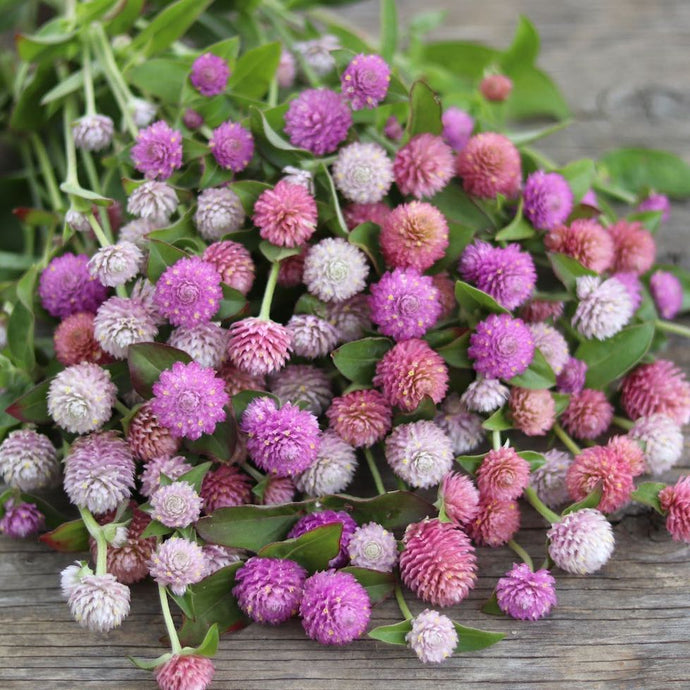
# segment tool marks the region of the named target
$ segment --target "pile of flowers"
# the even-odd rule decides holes
[[[472,78],[453,80],[413,31],[409,53],[396,52],[395,30],[384,24],[380,54],[341,26],[314,26],[274,1],[221,18],[235,33],[210,40],[193,22],[209,3],[179,1],[139,22],[127,3],[73,3],[35,35],[19,35],[18,55],[33,65],[20,73],[11,127],[24,133],[33,206],[18,208],[31,265],[15,282],[4,320],[5,344],[0,360],[5,395],[0,470],[8,488],[0,498],[0,531],[15,539],[36,535],[58,549],[90,552],[60,574],[61,591],[77,624],[101,633],[126,623],[133,584],[150,577],[157,583],[170,649],[155,660],[134,659],[164,689],[209,687],[219,633],[249,623],[278,625],[297,615],[308,637],[325,645],[343,646],[364,635],[409,647],[426,664],[500,641],[502,634],[463,628],[440,610],[463,602],[477,581],[477,547],[511,547],[518,559],[497,584],[485,610],[529,622],[544,617],[557,605],[558,571],[587,575],[604,567],[616,547],[608,516],[637,501],[663,514],[672,538],[690,542],[690,478],[668,485],[659,481],[683,454],[682,426],[690,420],[690,382],[661,352],[667,332],[687,333],[671,320],[690,305],[688,276],[681,268],[656,265],[656,237],[670,211],[662,174],[632,189],[616,171],[639,163],[632,150],[558,167],[531,145],[560,126],[516,131],[516,115],[566,117],[556,87],[529,113],[520,99],[531,87],[510,75],[528,70],[515,50],[484,52]],[[526,510],[535,510],[545,519],[547,551],[539,569],[516,539]],[[397,597],[403,619],[396,625],[370,627],[372,606],[389,594]],[[60,485],[79,516],[61,516],[45,500]],[[403,586],[430,607],[414,617],[404,599]],[[523,19],[515,41],[537,40],[532,26]],[[180,627],[172,620],[171,598],[184,614]],[[64,149],[55,167],[49,161],[58,140]],[[212,606],[220,591],[233,605]]]

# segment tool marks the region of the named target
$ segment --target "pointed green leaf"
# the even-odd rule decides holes
[[[226,418],[224,421],[217,423],[215,428],[212,434],[204,434],[198,439],[193,441],[189,440],[184,441],[186,446],[190,452],[207,457],[220,462],[229,462],[234,456],[238,440],[238,433],[236,421],[228,408],[225,408]]]
[[[395,576],[389,572],[384,572],[352,566],[349,566],[341,570],[352,574],[367,591],[372,604],[377,604],[393,594],[396,582]]]
[[[410,92],[410,117],[405,137],[410,138],[422,133],[440,134],[442,130],[441,116],[442,112],[441,102],[437,94],[424,81],[415,81]]]
[[[265,44],[244,53],[237,61],[233,72],[228,83],[228,89],[231,94],[238,94],[248,98],[259,100],[267,93],[279,63],[282,49],[280,43],[274,42]]]
[[[350,381],[366,385],[370,384],[375,375],[376,367],[381,358],[393,347],[392,341],[387,338],[377,337],[370,337],[346,343],[333,351],[331,356],[337,369]]]
[[[569,293],[574,294],[576,289],[576,279],[582,276],[596,276],[596,273],[586,268],[576,260],[563,254],[557,253],[548,253],[547,255],[552,266],[554,273],[567,289]]]
[[[455,285],[455,293],[456,299],[463,309],[470,314],[476,314],[477,312],[486,311],[497,314],[510,313],[503,307],[492,297],[486,293],[472,286],[465,282],[458,280]]]
[[[292,560],[298,563],[310,573],[328,569],[329,562],[338,555],[340,548],[340,543],[343,527],[341,522],[327,524],[312,530],[298,537],[266,545],[258,552],[258,556],[266,558],[275,558]]]
[[[468,369],[473,367],[467,352],[469,346],[470,332],[467,332],[448,344],[437,348],[437,352],[449,366],[461,369]]]
[[[213,318],[221,321],[237,316],[247,305],[247,299],[242,293],[226,284],[226,283],[221,284],[223,297],[220,302],[219,308]]]
[[[381,0],[380,19],[381,30],[380,45],[380,54],[387,63],[392,63],[397,48],[398,32],[398,18],[395,0]]]
[[[523,15],[521,15],[515,33],[512,44],[504,53],[500,60],[500,64],[508,68],[518,65],[533,65],[539,53],[540,47],[540,42],[539,35],[534,25]]]
[[[457,653],[467,652],[480,650],[493,645],[500,641],[505,637],[506,633],[493,632],[467,627],[454,622],[454,626],[458,634],[459,642],[455,649]]]
[[[515,386],[532,389],[542,389],[549,388],[555,385],[556,381],[556,376],[548,362],[538,348],[536,348],[533,359],[526,371],[519,375],[514,377],[509,380],[510,385]]]
[[[300,254],[302,248],[298,247],[281,247],[270,243],[264,240],[259,245],[259,249],[269,262],[275,263],[281,261],[286,258]]]
[[[516,214],[512,221],[502,229],[496,233],[495,239],[498,241],[510,241],[528,239],[536,235],[536,231],[523,217],[523,201],[521,197]]]
[[[497,598],[495,590],[487,601],[482,605],[480,610],[484,613],[488,615],[498,616],[505,617],[505,615],[498,605]]]
[[[127,656],[128,659],[138,668],[142,670],[151,671],[155,669],[170,659],[172,656],[172,652],[167,652],[154,659],[146,659],[142,657]]]
[[[39,536],[40,540],[54,550],[67,553],[87,551],[89,547],[89,532],[81,519],[69,521],[64,523],[54,529]]]
[[[641,482],[631,494],[631,499],[636,502],[652,507],[654,510],[663,515],[665,514],[662,508],[658,497],[661,490],[666,489],[666,484],[658,482]]]
[[[488,418],[483,422],[482,427],[490,431],[504,431],[512,428],[512,422],[508,417],[508,413],[506,407],[502,407],[497,410]]]
[[[219,638],[218,623],[213,623],[209,629],[204,639],[200,645],[193,650],[193,654],[209,658],[214,657],[217,651],[219,643]]]
[[[368,637],[390,644],[407,646],[406,636],[412,630],[412,624],[411,620],[405,620],[398,623],[390,625],[379,626],[373,629],[368,632]]]
[[[533,451],[519,451],[517,454],[522,458],[527,461],[530,465],[530,471],[534,471],[539,468],[545,464],[546,460],[545,456],[541,453]]]
[[[23,422],[39,424],[48,424],[52,422],[52,419],[48,412],[47,403],[47,397],[52,378],[42,382],[30,390],[12,403],[5,411],[10,415]]]
[[[595,489],[588,494],[585,498],[566,507],[562,512],[562,516],[585,509],[597,508],[601,500],[602,492],[601,483],[598,483]]]
[[[486,454],[481,454],[479,455],[469,455],[457,456],[455,460],[463,469],[471,475],[474,475],[486,456]]]
[[[156,520],[151,520],[142,533],[141,532],[140,538],[159,537],[166,536],[173,533],[174,529],[163,524]]]
[[[579,203],[586,193],[592,186],[595,174],[595,167],[594,162],[590,159],[581,159],[570,163],[558,171],[567,181],[573,194],[573,199],[575,204]]]
[[[162,371],[171,368],[175,362],[189,363],[193,360],[186,352],[162,343],[148,342],[131,345],[128,350],[128,365],[133,388],[146,399],[152,398],[152,386],[158,379]]]
[[[147,276],[150,281],[155,284],[166,269],[174,264],[181,259],[189,256],[185,251],[168,243],[155,239],[148,241],[149,255],[147,269]]]
[[[364,222],[351,230],[347,238],[350,243],[360,248],[368,257],[372,263],[377,273],[381,274],[385,267],[385,263],[383,257],[380,247],[379,240],[381,229],[379,225],[371,222]]]

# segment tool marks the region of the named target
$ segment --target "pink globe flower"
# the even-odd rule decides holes
[[[543,465],[532,472],[530,483],[536,491],[540,499],[549,507],[554,509],[566,503],[570,497],[566,482],[566,473],[572,461],[572,456],[568,453],[555,449],[551,449],[544,454],[546,461]]]
[[[614,242],[611,234],[593,219],[576,219],[569,226],[559,225],[548,232],[544,238],[544,243],[547,250],[553,252],[562,253],[578,261],[587,268],[600,274],[612,266],[615,255]]]
[[[501,102],[507,99],[512,91],[513,87],[513,82],[508,76],[501,74],[488,74],[481,80],[479,90],[486,100],[494,102]]]
[[[663,414],[655,414],[648,416],[639,417],[630,431],[629,436],[639,442],[644,450],[644,457],[646,464],[646,471],[654,475],[660,475],[673,467],[681,459],[684,448],[684,440],[681,428],[675,421]]]
[[[201,581],[206,571],[206,557],[201,546],[190,540],[175,536],[159,544],[149,563],[149,569],[151,576],[158,584],[170,587],[173,593],[180,596],[184,595],[188,586]]]
[[[543,323],[529,324],[529,327],[534,339],[535,345],[540,351],[550,366],[554,373],[558,376],[569,361],[570,360],[568,344],[563,335],[551,325]]]
[[[335,348],[339,340],[337,330],[329,323],[323,319],[311,314],[296,314],[291,317],[286,326],[291,335],[293,351],[296,356],[312,360],[328,356]]]
[[[110,356],[104,352],[94,335],[94,314],[86,312],[80,312],[66,317],[57,327],[53,336],[53,341],[56,359],[66,367],[78,364],[83,361],[99,364],[107,364],[112,361]]]
[[[219,467],[206,473],[202,482],[200,494],[203,501],[204,511],[208,516],[220,508],[237,506],[252,503],[252,483],[250,477],[243,472],[235,465],[224,464]]]
[[[286,477],[270,476],[265,486],[263,496],[261,501],[263,505],[280,505],[292,502],[294,499],[296,488],[295,484],[292,479]]]
[[[375,203],[353,203],[349,204],[343,208],[343,213],[349,230],[353,229],[362,223],[369,222],[382,226],[386,217],[390,214],[391,210],[384,202],[377,202]]]
[[[552,301],[548,300],[532,299],[525,304],[519,311],[519,315],[526,323],[537,323],[546,321],[549,319],[557,320],[562,315],[564,306],[563,301]]]
[[[576,278],[576,291],[579,301],[572,322],[578,331],[587,338],[595,338],[599,340],[606,340],[622,330],[632,317],[634,310],[632,300],[629,292],[625,285],[615,277],[602,281],[599,277],[587,275]]]
[[[370,447],[375,443],[381,441],[391,428],[392,416],[392,409],[386,399],[379,391],[368,389],[351,392],[339,397],[334,398],[326,413],[330,427],[336,431],[339,436],[354,447]]]
[[[566,180],[559,173],[546,173],[542,171],[536,171],[527,178],[523,194],[525,216],[538,230],[550,230],[566,221],[573,207],[573,194]]]
[[[614,410],[603,391],[589,389],[584,389],[581,391],[572,393],[568,406],[562,415],[561,420],[564,428],[578,439],[595,439],[606,431],[612,422]]]
[[[407,195],[412,195],[419,199],[423,197],[432,197],[446,186],[454,174],[454,158],[452,149],[445,143],[441,137],[426,132],[415,136],[397,152],[393,168],[396,183],[402,194]]]
[[[2,507],[4,514],[0,520],[0,534],[4,534],[11,539],[23,539],[37,534],[45,529],[45,517],[35,504],[26,502],[16,501],[10,498]]]
[[[409,646],[423,663],[440,663],[452,655],[458,644],[458,634],[451,619],[430,609],[426,609],[411,620],[411,630],[406,634],[405,639]]]
[[[686,476],[680,478],[675,485],[668,486],[660,491],[659,498],[661,508],[666,514],[666,527],[674,540],[690,543],[690,477]]]
[[[618,272],[630,272],[640,275],[647,272],[653,265],[656,257],[656,243],[651,233],[639,222],[631,222],[623,219],[608,228],[614,243],[614,258],[612,270]]]
[[[204,53],[193,61],[190,77],[190,81],[201,95],[209,97],[221,94],[226,88],[230,73],[230,69],[227,61],[222,58],[211,53]]]
[[[289,358],[289,354],[292,348],[291,341],[291,335],[287,328],[273,321],[252,317],[248,317],[232,324],[230,328],[230,336],[227,347],[227,352],[230,362],[241,371],[254,377],[267,375],[281,369]]]
[[[341,89],[344,96],[350,103],[353,110],[370,109],[375,108],[381,101],[385,99],[390,81],[390,68],[383,58],[374,54],[367,55],[359,54],[353,58],[341,76]]]
[[[223,123],[214,129],[209,143],[209,147],[214,158],[220,167],[236,172],[240,172],[248,166],[254,154],[254,141],[252,135],[248,130],[238,123],[228,121]]]
[[[661,211],[661,220],[665,222],[669,220],[671,204],[667,196],[655,193],[651,194],[638,205],[637,210],[640,212]]]
[[[477,545],[486,546],[495,548],[503,545],[513,538],[520,528],[520,510],[516,501],[504,501],[481,498],[477,515],[467,526],[467,533]]]
[[[220,240],[223,235],[236,232],[242,227],[245,219],[245,211],[240,199],[232,189],[225,187],[204,189],[197,198],[197,208],[193,218],[199,233],[205,240],[210,241]]]
[[[192,485],[187,482],[180,481],[164,486],[160,486],[153,494],[150,501],[152,518],[169,527],[178,528],[185,528],[198,520],[201,514],[202,500]]]
[[[459,525],[466,526],[475,518],[478,512],[480,496],[478,491],[469,477],[450,471],[443,479],[439,487],[439,498],[446,516]]]
[[[683,290],[682,285],[677,277],[668,271],[656,270],[650,278],[649,286],[652,297],[662,319],[672,319],[681,311],[683,304]]]
[[[458,108],[452,106],[444,110],[442,117],[443,131],[443,136],[447,143],[451,146],[454,151],[459,152],[465,147],[471,136],[474,128],[474,119],[466,112]]]
[[[587,364],[583,361],[572,357],[570,357],[557,377],[557,384],[559,393],[578,393],[584,389],[587,369]]]
[[[556,582],[549,570],[541,569],[533,572],[526,563],[512,565],[512,569],[503,577],[499,579],[496,588],[497,601],[500,609],[512,618],[520,620],[537,620],[546,616],[557,603],[555,588]]]
[[[518,455],[513,447],[503,447],[497,450],[488,451],[476,473],[478,490],[484,499],[494,499],[500,501],[508,501],[519,498],[529,481],[530,468],[529,463]]]
[[[517,387],[513,387],[510,395],[509,404],[512,420],[518,430],[529,436],[543,436],[552,428],[556,420],[556,408],[554,399],[549,390],[543,389],[529,389]]]
[[[141,172],[149,179],[168,179],[174,172],[182,166],[182,136],[180,132],[171,128],[165,121],[159,120],[148,127],[139,131],[136,142],[132,148],[130,153],[136,169]]]
[[[206,690],[210,685],[214,675],[215,669],[211,659],[196,655],[180,655],[176,654],[154,670],[155,678],[160,690]]]
[[[177,451],[180,445],[179,439],[173,436],[165,426],[161,425],[153,410],[151,401],[146,401],[133,415],[128,426],[126,434],[127,440],[132,451],[136,457],[146,462],[150,461],[156,458],[165,458],[173,456]]]

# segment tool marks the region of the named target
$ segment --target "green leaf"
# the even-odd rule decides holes
[[[174,529],[163,524],[156,520],[151,520],[139,537],[141,538],[158,537],[166,536],[173,533]]]
[[[518,65],[505,68],[506,75],[510,77],[513,82],[513,90],[510,97],[504,104],[506,117],[510,119],[519,120],[538,117],[552,117],[562,121],[570,117],[570,110],[560,91],[548,75],[536,67],[528,65]]]
[[[167,652],[154,659],[148,659],[141,657],[127,656],[128,659],[138,668],[142,670],[151,671],[155,669],[170,659],[172,656],[172,652]]]
[[[422,133],[442,134],[442,123],[441,119],[442,111],[441,101],[436,93],[424,81],[415,81],[412,86],[410,93],[410,118],[408,123],[406,135],[408,139]]]
[[[393,62],[393,58],[396,52],[398,36],[398,20],[395,0],[382,0],[380,8],[380,22],[381,26],[380,49],[381,56],[389,64]]]
[[[371,222],[366,222],[357,226],[348,234],[347,238],[350,243],[360,248],[369,258],[378,274],[383,272],[385,265],[379,242],[379,238],[381,230],[380,226]]]
[[[238,433],[236,421],[227,407],[225,409],[226,417],[225,421],[217,423],[215,428],[212,434],[204,434],[198,439],[193,441],[187,440],[185,443],[186,447],[193,453],[207,457],[220,462],[228,462],[233,458],[236,448],[238,440]]]
[[[74,92],[83,88],[84,83],[83,72],[80,70],[71,74],[65,79],[58,82],[58,84],[43,95],[40,101],[40,105],[47,105],[52,102],[59,100]]]
[[[271,186],[261,182],[250,180],[240,180],[229,185],[230,189],[239,197],[246,214],[251,214],[258,197],[266,190],[271,188]]]
[[[510,429],[514,426],[507,416],[507,411],[503,406],[497,410],[488,418],[483,422],[482,427],[490,431],[502,431]]]
[[[185,482],[192,485],[196,492],[200,493],[204,477],[211,468],[213,464],[212,462],[205,462],[196,466],[179,477],[174,481],[179,482]]]
[[[214,317],[214,319],[222,321],[236,316],[247,306],[247,299],[242,293],[226,284],[224,282],[221,286],[223,295],[217,312]]]
[[[331,354],[334,363],[338,370],[350,381],[366,385],[370,384],[375,375],[376,367],[381,358],[393,347],[393,343],[388,338],[378,337],[370,337],[346,343],[334,350]]]
[[[313,158],[312,154],[305,150],[294,147],[290,143],[277,133],[266,117],[266,111],[262,111],[252,105],[249,109],[251,130],[258,150],[270,163],[281,169],[290,165],[298,167],[302,160]]]
[[[468,354],[469,341],[471,333],[468,331],[454,340],[449,344],[437,348],[437,351],[448,365],[460,369],[467,369],[472,367]]]
[[[523,200],[521,197],[516,214],[512,221],[506,226],[495,234],[496,241],[507,241],[528,239],[536,235],[536,231],[523,217]]]
[[[455,295],[456,299],[462,308],[470,315],[475,315],[479,312],[486,311],[498,314],[508,314],[508,310],[503,307],[492,297],[486,293],[472,286],[465,282],[458,280],[455,285]]]
[[[237,394],[232,397],[232,405],[236,419],[240,420],[249,403],[256,398],[263,397],[268,397],[274,400],[275,404],[280,406],[280,399],[276,396],[265,391],[250,390],[248,389]]]
[[[506,634],[504,633],[485,631],[479,629],[463,626],[457,623],[453,623],[458,634],[459,642],[455,649],[456,653],[468,652],[480,650],[493,645],[502,640]]]
[[[326,165],[323,162],[319,167],[319,171],[325,180],[327,189],[330,199],[330,207],[335,213],[335,219],[336,223],[332,227],[334,234],[341,237],[347,237],[349,233],[348,227],[341,208],[334,181]]]
[[[162,343],[148,342],[130,345],[128,352],[128,365],[133,388],[146,399],[152,398],[152,386],[159,379],[161,372],[172,367],[175,362],[189,363],[193,360],[186,352]]]
[[[40,130],[45,126],[49,116],[49,108],[37,108],[36,104],[54,82],[54,66],[47,62],[39,65],[39,66],[25,84],[14,105],[9,123],[10,129],[15,132],[28,132]]]
[[[665,516],[665,513],[662,509],[658,496],[660,491],[666,488],[666,484],[657,482],[641,482],[631,494],[631,500],[651,507],[659,513]]]
[[[534,25],[525,16],[521,15],[519,21],[511,46],[505,51],[500,61],[500,65],[509,69],[516,66],[523,65],[533,65],[539,53],[540,47],[540,41],[538,33]]]
[[[552,135],[567,127],[572,123],[568,120],[563,120],[554,124],[539,128],[527,129],[506,133],[507,138],[511,140],[517,147],[525,147],[529,144]],[[526,150],[522,153],[532,154]]]
[[[16,48],[20,58],[27,62],[47,62],[59,57],[67,57],[70,53],[70,48],[74,47],[72,43],[77,34],[71,29],[70,24],[66,19],[60,17],[44,24],[38,32],[32,35],[18,34],[15,39]]]
[[[481,607],[481,612],[489,615],[505,617],[505,615],[498,605],[497,598],[495,590],[489,598]]]
[[[599,482],[594,490],[592,491],[582,500],[572,504],[564,509],[562,513],[563,516],[584,509],[597,508],[601,500],[602,492],[601,482]]]
[[[32,310],[28,309],[22,302],[18,302],[14,307],[7,324],[7,342],[10,356],[16,367],[31,373],[35,365],[34,336],[34,315]]]
[[[481,77],[486,67],[501,55],[495,50],[480,44],[460,41],[440,41],[427,44],[422,51],[421,59],[440,65],[449,71],[456,79],[461,78],[468,82],[473,82]]]
[[[576,351],[574,356],[587,363],[587,370],[585,384],[587,388],[602,389],[636,365],[647,353],[654,337],[655,329],[652,321],[640,324],[628,326],[612,337],[604,341],[590,340],[583,342]]]
[[[160,100],[164,104],[172,105],[181,103],[183,89],[188,79],[191,66],[191,58],[153,58],[136,65],[126,72],[127,79],[141,91]]]
[[[435,274],[446,270],[453,271],[457,265],[459,259],[466,246],[471,242],[474,237],[475,231],[472,227],[452,221],[448,221],[449,237],[449,244],[442,258],[435,262],[429,271],[430,273]],[[433,201],[436,202],[436,196]]]
[[[228,83],[228,89],[231,94],[240,94],[248,98],[259,100],[263,98],[268,90],[279,63],[282,49],[280,43],[275,42],[262,45],[246,52],[238,59]]]
[[[50,424],[52,419],[48,412],[47,403],[47,397],[52,378],[42,382],[30,390],[12,403],[5,411],[8,414],[23,422],[39,424]]]
[[[106,26],[108,34],[112,36],[127,33],[131,28],[141,13],[144,5],[144,0],[124,0],[120,6],[119,11],[114,14]]]
[[[532,389],[545,389],[554,386],[556,382],[556,377],[553,370],[539,349],[536,347],[533,359],[526,371],[521,374],[510,379],[509,385]]]
[[[329,561],[338,555],[340,548],[340,543],[343,527],[342,522],[330,523],[309,531],[299,537],[266,545],[257,553],[259,557],[270,558],[289,559],[298,563],[310,573],[328,569]]]
[[[181,259],[189,256],[185,251],[166,242],[154,239],[148,241],[149,251],[149,256],[147,268],[147,276],[150,281],[155,284],[166,269],[174,264]]]
[[[480,208],[464,191],[459,184],[449,184],[433,197],[433,204],[446,218],[450,222],[455,222],[467,228],[470,235],[467,240],[467,244],[471,242],[475,228],[484,228],[489,226],[489,221]]]
[[[475,475],[477,470],[482,463],[486,455],[487,454],[481,454],[479,455],[467,455],[457,456],[455,460],[463,469],[471,475]]]
[[[567,408],[569,404],[571,396],[569,394],[559,393],[552,392],[551,394],[553,399],[554,399],[556,411],[556,417],[560,416]]]
[[[395,576],[389,572],[384,572],[352,566],[348,566],[341,570],[352,574],[367,591],[372,604],[379,603],[388,597],[393,593],[396,582]]]
[[[576,289],[576,281],[578,277],[585,276],[596,276],[596,273],[586,268],[576,260],[564,254],[556,253],[548,253],[547,255],[552,266],[554,273],[567,289],[569,293],[574,294]]]
[[[528,450],[526,451],[519,451],[517,454],[522,458],[527,461],[530,465],[530,471],[534,471],[544,465],[546,461],[545,456],[541,453],[533,451]]]
[[[214,623],[209,629],[202,643],[192,651],[196,655],[209,658],[214,657],[217,651],[219,643],[218,623]]]
[[[86,527],[81,519],[77,519],[64,523],[56,528],[39,536],[40,540],[51,548],[57,551],[69,553],[87,551],[89,547],[89,534]]]
[[[436,406],[432,399],[426,394],[414,409],[408,412],[402,412],[395,415],[393,419],[393,427],[402,424],[407,424],[422,420],[430,421],[435,419],[438,413]]]
[[[268,261],[273,263],[282,261],[283,259],[300,254],[302,248],[298,247],[283,247],[272,244],[264,240],[259,245],[260,252],[265,256]]]
[[[82,200],[82,205],[86,211],[90,210],[92,204],[95,204],[99,206],[108,206],[112,205],[113,201],[112,199],[105,197],[83,188],[77,184],[71,184],[67,182],[60,183],[60,190],[66,194],[76,198]]]
[[[22,492],[20,495],[22,501],[36,505],[36,506],[44,516],[46,521],[46,526],[50,529],[54,529],[65,523],[67,519],[65,515],[55,509],[52,505],[42,498],[34,495]]]
[[[412,622],[408,619],[395,624],[389,625],[379,626],[373,629],[368,632],[368,637],[390,644],[407,646],[406,635],[412,630]]]
[[[595,169],[594,162],[590,159],[583,159],[574,161],[557,171],[565,178],[569,185],[573,194],[573,199],[575,204],[579,203],[586,193],[592,186],[595,175]]]
[[[106,13],[119,0],[91,0],[88,2],[77,3],[76,12],[77,21],[82,25],[86,24],[97,19],[101,19]]]

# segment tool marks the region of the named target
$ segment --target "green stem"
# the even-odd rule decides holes
[[[665,332],[679,335],[690,338],[690,327],[664,320],[656,320],[655,323],[656,328]]]
[[[560,521],[562,517],[547,507],[539,498],[534,488],[527,486],[524,491],[524,497],[537,512],[549,522],[553,524]]]
[[[270,84],[268,98],[268,105],[272,108],[278,105],[278,96],[279,88],[277,78],[274,76]]]
[[[178,654],[181,652],[182,648],[173,620],[169,605],[167,590],[165,586],[159,584],[158,589],[161,608],[166,628],[170,641],[173,654]]]
[[[582,452],[580,448],[573,440],[563,429],[558,423],[555,423],[553,429],[556,435],[561,441],[574,455],[578,455]]]
[[[97,549],[96,569],[95,574],[100,577],[107,573],[107,541],[101,527],[96,521],[88,509],[79,506],[79,511],[83,521],[91,537],[96,541]]]
[[[618,426],[626,430],[631,430],[634,426],[634,422],[626,418],[618,416],[614,416],[612,422]]]
[[[37,158],[42,175],[44,179],[52,207],[57,211],[61,210],[63,204],[59,190],[47,152],[43,143],[37,134],[31,134],[32,146]]]
[[[363,450],[368,466],[373,478],[375,486],[379,495],[382,495],[386,493],[385,487],[384,487],[381,476],[372,453],[371,448],[365,447]]]
[[[76,152],[72,132],[72,123],[75,118],[74,98],[68,98],[65,102],[63,112],[63,132],[65,143],[65,153],[67,162],[66,183],[73,185],[80,186],[78,178],[77,167]]]
[[[115,402],[115,408],[120,412],[123,417],[127,417],[130,414],[131,410],[124,405],[120,400],[116,399]]]
[[[97,114],[91,66],[91,61],[88,41],[84,41],[82,48],[82,64],[84,80],[84,90],[86,109],[86,114],[91,116]]]
[[[501,438],[500,431],[496,430],[492,430],[492,441],[493,449],[496,450],[500,450],[501,446]]]
[[[534,565],[532,559],[524,548],[518,544],[515,540],[512,539],[507,542],[507,544],[522,560],[526,564],[527,564],[530,570],[534,571]]]
[[[395,590],[395,597],[401,612],[405,619],[410,620],[414,618],[414,617],[407,604],[404,598],[400,585],[396,583]]]
[[[271,305],[277,283],[280,265],[280,262],[273,262],[267,281],[261,306],[259,316],[258,318],[262,320],[270,320],[270,313]]]
[[[265,476],[246,462],[239,462],[238,465],[248,474],[258,482],[264,481]]]
[[[367,128],[367,135],[373,140],[393,155],[397,155],[398,148],[396,144],[383,135],[382,135],[373,127],[369,127],[371,128]]]

